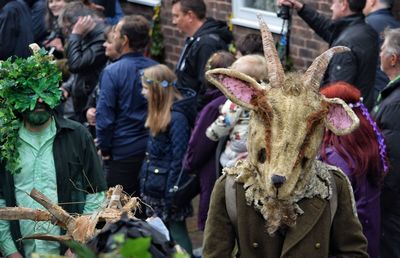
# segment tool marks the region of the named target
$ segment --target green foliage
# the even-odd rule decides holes
[[[189,254],[185,253],[177,253],[172,257],[177,258],[190,258],[191,256]]]
[[[16,115],[35,108],[37,100],[40,98],[53,109],[60,102],[61,96],[61,91],[59,88],[59,83],[61,79],[61,73],[50,56],[48,56],[46,50],[42,49],[26,59],[17,57],[14,61],[11,57],[5,61],[0,62],[0,123],[1,127],[0,132],[0,153],[2,161],[7,161],[6,169],[12,173],[18,173],[20,170],[19,165],[18,142],[18,131],[22,123],[17,119]]]
[[[151,243],[151,238],[147,237],[132,239],[125,239],[125,236],[122,234],[117,234],[113,236],[115,244],[115,249],[113,252],[99,255],[102,258],[151,258],[152,256],[149,251]],[[80,258],[97,258],[96,254],[89,248],[74,241],[70,241],[65,244]]]
[[[76,255],[79,258],[95,258],[97,257],[95,253],[92,250],[85,246],[78,243],[79,242],[73,241],[69,241],[65,243]]]
[[[150,33],[151,42],[150,51],[150,56],[154,59],[160,62],[163,62],[164,57],[164,53],[163,36],[161,29],[160,9],[161,5],[157,5],[154,7],[154,11],[152,19],[152,27]]]
[[[127,239],[125,242],[120,248],[120,254],[121,254],[123,258],[151,258],[152,256],[149,251],[149,250],[151,243],[151,238],[149,237],[143,237],[145,238]]]

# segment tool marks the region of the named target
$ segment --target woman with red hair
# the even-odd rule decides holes
[[[380,220],[380,189],[384,174],[388,169],[386,154],[386,146],[379,130],[362,102],[360,91],[356,88],[345,82],[336,82],[321,89],[321,93],[330,99],[335,97],[343,99],[353,110],[360,120],[360,127],[350,134],[342,136],[337,136],[330,131],[326,130],[321,150],[321,159],[327,163],[341,168],[348,177],[352,185],[355,198],[358,216],[363,227],[363,231],[368,240],[368,252],[371,258],[379,256]]]

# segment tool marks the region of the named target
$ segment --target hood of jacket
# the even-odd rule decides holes
[[[233,40],[233,36],[231,32],[229,30],[228,26],[225,21],[216,20],[212,18],[207,18],[203,25],[199,28],[193,36],[195,38],[200,37],[204,35],[215,34],[219,36],[226,44],[228,44]]]
[[[196,106],[197,108],[197,102],[196,93],[194,90],[187,88],[180,88],[179,90],[181,93],[183,98],[181,100],[175,101],[172,107],[172,111],[175,112],[179,112],[185,115],[185,116],[188,120],[190,127],[193,127],[197,113]]]

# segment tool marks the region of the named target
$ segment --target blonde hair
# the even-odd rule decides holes
[[[142,84],[148,86],[148,114],[144,127],[149,128],[151,135],[155,136],[157,134],[166,130],[171,120],[171,110],[174,100],[183,98],[178,90],[174,87],[176,78],[175,74],[165,65],[159,64],[146,69],[143,71]]]
[[[246,55],[239,58],[232,64],[231,68],[238,71],[243,73],[255,79],[256,81],[261,82],[263,81],[266,82],[268,81],[267,62],[264,56],[263,56],[256,54],[249,54],[251,55]]]

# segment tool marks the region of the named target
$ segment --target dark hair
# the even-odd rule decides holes
[[[126,35],[129,41],[129,45],[133,50],[143,52],[149,41],[149,35],[150,25],[148,20],[144,16],[138,15],[129,15],[122,18],[121,35],[122,36]]]
[[[363,10],[365,6],[366,2],[366,0],[347,0],[349,5],[350,10],[353,12],[358,13],[362,13]]]
[[[377,137],[372,126],[365,116],[364,116],[360,107],[354,107],[352,108],[360,121],[360,126],[350,134],[341,136],[338,136],[327,130],[325,133],[321,151],[321,156],[323,160],[327,161],[326,148],[333,147],[344,160],[351,170],[351,176],[356,179],[356,184],[362,177],[366,176],[370,184],[379,186],[382,181],[384,172]],[[328,98],[340,98],[347,103],[352,103],[354,104],[360,101],[360,91],[356,88],[345,82],[336,82],[321,89],[321,93]]]
[[[61,27],[64,27],[66,22],[71,26],[72,26],[77,22],[79,17],[82,16],[96,16],[96,15],[95,11],[83,4],[82,2],[78,1],[72,1],[74,2],[66,3],[66,4],[63,11],[61,15],[61,23],[62,21]]]
[[[46,8],[45,21],[47,29],[48,30],[57,30],[59,27],[57,21],[57,17],[53,15],[50,9],[49,8],[49,0],[46,0]]]
[[[259,54],[264,55],[263,48],[262,38],[260,33],[249,33],[239,39],[237,43],[237,50],[241,52],[243,54],[241,55],[255,54]]]
[[[171,5],[175,5],[176,3],[180,3],[181,9],[181,10],[183,13],[187,13],[188,11],[192,11],[197,17],[197,18],[201,20],[205,18],[206,16],[206,6],[203,0],[173,0]]]

